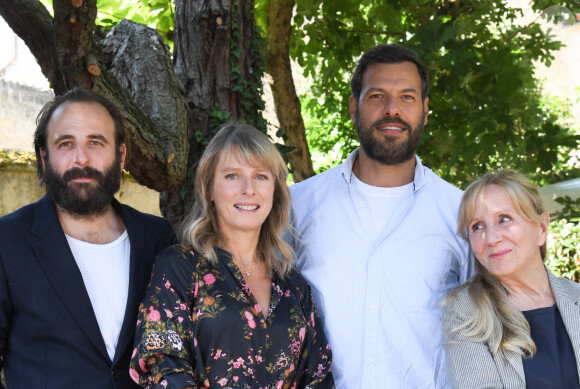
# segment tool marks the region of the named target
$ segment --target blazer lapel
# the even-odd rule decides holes
[[[115,362],[122,357],[124,352],[128,346],[132,346],[137,319],[138,307],[143,297],[143,294],[151,276],[151,265],[154,259],[156,237],[152,236],[147,232],[142,224],[136,220],[114,199],[113,205],[122,217],[129,237],[130,245],[130,264],[129,287],[125,315],[118,341],[114,361]]]
[[[574,351],[579,377],[580,375],[580,285],[567,280],[556,277],[546,268],[551,287],[555,297],[557,306],[570,339]]]
[[[103,339],[87,292],[79,269],[72,254],[56,213],[55,207],[49,195],[46,195],[38,202],[31,231],[31,246],[41,267],[50,281],[58,297],[67,308],[73,318],[86,335],[89,340],[105,358],[109,359]]]
[[[522,383],[525,383],[525,374],[524,372],[522,356],[520,354],[513,352],[510,351],[506,352],[506,358],[510,365],[517,374]],[[505,381],[514,381],[511,379],[507,380]]]

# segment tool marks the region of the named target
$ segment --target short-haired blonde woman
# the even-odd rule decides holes
[[[334,382],[330,371],[331,353],[307,283],[293,267],[295,253],[280,237],[288,223],[290,197],[286,182],[288,172],[280,154],[266,136],[250,126],[231,122],[223,126],[209,143],[198,165],[196,180],[196,202],[191,219],[184,228],[184,244],[165,249],[156,261],[151,282],[140,309],[135,349],[129,374],[143,387],[184,388],[212,387],[267,388],[334,388]]]
[[[465,284],[450,293],[442,302],[444,341],[448,362],[448,373],[452,387],[469,389],[486,388],[579,388],[580,350],[580,284],[554,276],[544,265],[549,214],[545,212],[537,188],[521,174],[511,170],[503,170],[496,173],[489,173],[472,183],[464,193],[459,212],[459,232],[470,244],[476,259],[476,275]]]

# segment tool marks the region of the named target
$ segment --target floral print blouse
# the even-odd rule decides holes
[[[331,353],[307,283],[295,269],[284,279],[273,275],[271,303],[267,320],[261,310],[229,252],[216,248],[219,266],[212,265],[206,258],[184,245],[177,245],[164,250],[156,260],[151,281],[140,309],[130,373],[131,377],[143,387],[152,388],[293,388],[334,388],[334,382],[330,371]]]

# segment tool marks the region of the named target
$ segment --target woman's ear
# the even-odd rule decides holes
[[[540,227],[539,242],[539,246],[541,246],[546,243],[547,238],[547,234],[549,222],[549,214],[548,212],[544,212],[540,215],[540,219],[539,223]]]

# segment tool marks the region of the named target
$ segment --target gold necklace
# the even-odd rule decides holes
[[[257,270],[261,263],[261,258],[258,254],[257,259],[257,263],[254,268],[253,268],[249,270],[243,270],[246,276],[250,276],[255,270]],[[248,266],[248,261],[242,259],[242,263],[244,266]]]

